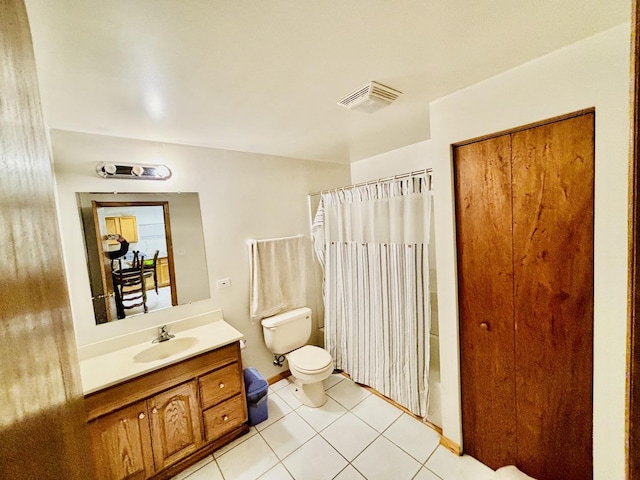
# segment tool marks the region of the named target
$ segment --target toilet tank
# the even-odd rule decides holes
[[[286,354],[306,344],[310,337],[312,328],[311,309],[307,307],[303,307],[263,319],[262,322],[265,343],[269,350],[275,354]]]

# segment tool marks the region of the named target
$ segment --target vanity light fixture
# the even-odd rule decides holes
[[[97,165],[96,170],[99,176],[106,178],[121,178],[136,179],[159,180],[168,180],[172,175],[171,170],[165,165],[138,164],[126,163],[121,163],[115,164],[102,162]]]

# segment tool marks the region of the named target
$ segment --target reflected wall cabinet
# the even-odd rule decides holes
[[[587,111],[494,137],[455,146],[453,150],[455,181],[456,220],[463,443],[463,450],[494,469],[513,463],[529,475],[542,480],[592,480],[593,286],[594,121],[595,112]]]
[[[107,234],[118,234],[125,238],[130,243],[138,243],[138,229],[136,216],[118,216],[116,217],[105,217],[105,223]],[[117,244],[118,242],[110,239],[109,244]]]

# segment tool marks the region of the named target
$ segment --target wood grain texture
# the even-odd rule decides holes
[[[513,463],[530,476],[546,480],[592,479],[593,274],[594,128],[594,113],[590,111],[454,148],[460,317],[463,449],[493,468]],[[495,329],[495,316],[502,320]],[[500,383],[496,371],[505,377]],[[511,310],[507,309],[511,295]]]
[[[153,475],[154,469],[148,415],[146,402],[142,401],[104,417],[89,423],[93,455],[96,460],[97,470],[96,480],[135,480],[148,478]]]
[[[151,424],[153,456],[156,470],[160,470],[195,452],[202,445],[202,430],[200,418],[200,411],[195,380],[191,381],[155,396],[147,401]]]
[[[463,450],[494,469],[515,462],[516,433],[514,359],[512,260],[511,174],[510,169],[511,162],[510,137],[506,135],[455,148],[454,153],[460,331]]]
[[[513,164],[514,273],[516,348],[517,433],[519,467],[535,478],[571,480],[586,480],[592,478],[592,415],[593,337],[593,216],[594,188],[594,113],[515,133],[512,140]]]
[[[629,291],[628,309],[629,315],[627,409],[627,479],[632,480],[640,480],[640,1],[634,0],[632,12],[631,64],[632,68],[631,103],[631,122],[630,168],[629,245]]]
[[[206,442],[212,440],[221,436],[243,424],[247,419],[247,408],[246,401],[241,394],[236,396],[214,407],[208,409],[203,412],[204,429]]]
[[[0,375],[3,387],[0,392],[0,478],[13,479],[31,478],[46,479],[85,479],[93,477],[93,468],[88,450],[89,436],[85,425],[77,355],[62,256],[54,198],[54,184],[45,130],[43,123],[27,13],[22,0],[0,0],[0,148],[3,170],[0,180],[0,247],[4,255],[0,265],[0,333],[3,343],[0,353]]]
[[[92,434],[93,446],[101,478],[137,478],[167,479],[201,459],[207,454],[248,431],[248,419],[239,342],[234,343],[94,393],[86,397],[87,413]],[[137,447],[128,443],[140,441]],[[137,427],[131,423],[137,417]]]
[[[235,363],[199,378],[199,388],[201,404],[202,408],[205,409],[221,402],[237,394],[241,393],[243,374],[238,363]]]

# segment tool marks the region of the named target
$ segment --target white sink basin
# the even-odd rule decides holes
[[[164,359],[184,352],[198,343],[198,339],[194,337],[181,337],[158,343],[136,354],[133,359],[135,363],[146,363]]]

